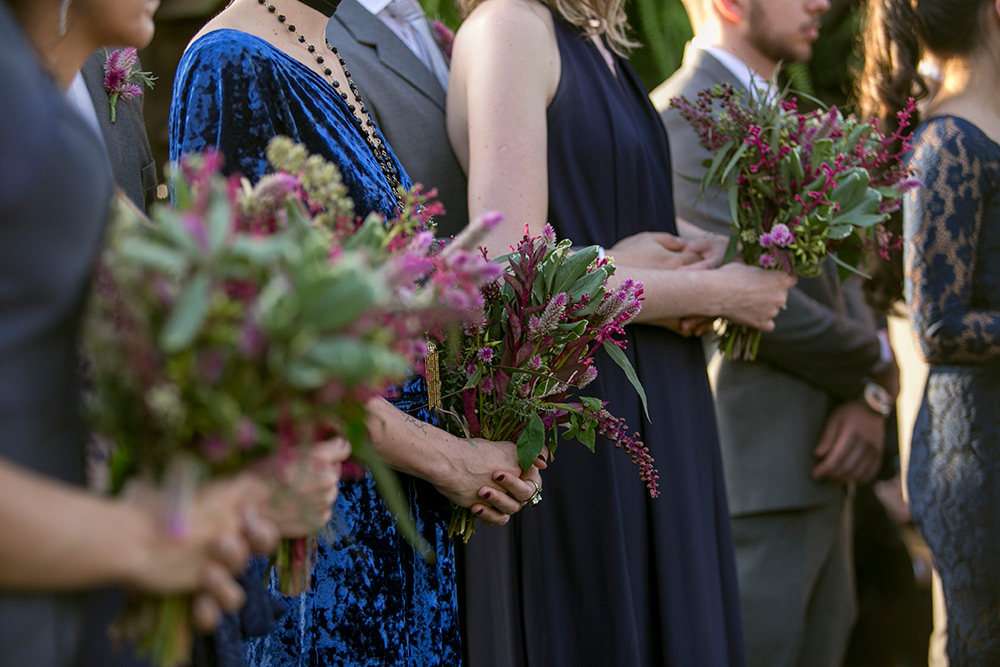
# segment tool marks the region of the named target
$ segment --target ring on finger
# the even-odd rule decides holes
[[[541,491],[539,486],[533,479],[527,479],[535,488],[535,493],[526,501],[529,505],[534,506],[541,502],[542,498]]]

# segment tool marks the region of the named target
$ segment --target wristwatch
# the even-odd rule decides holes
[[[863,398],[865,403],[871,410],[884,417],[888,417],[892,411],[894,406],[894,402],[891,395],[885,388],[873,381],[868,381],[865,386],[863,392]]]

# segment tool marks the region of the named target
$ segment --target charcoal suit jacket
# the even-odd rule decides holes
[[[730,513],[735,516],[809,507],[841,500],[844,492],[843,485],[812,480],[811,472],[816,463],[813,456],[830,410],[837,402],[858,397],[870,372],[879,359],[879,346],[871,314],[863,303],[858,287],[848,282],[843,289],[831,261],[818,278],[801,278],[789,292],[787,309],[777,316],[775,330],[762,336],[756,362],[723,360],[714,385]],[[671,98],[682,95],[692,102],[699,91],[726,82],[743,91],[746,87],[723,64],[706,51],[688,45],[681,68],[650,94],[668,130],[675,176],[673,183],[677,215],[707,230],[728,235],[730,214],[726,195],[699,197],[700,184],[682,177],[703,175],[702,161],[711,156],[676,109],[667,109]]]
[[[126,101],[119,98],[116,107],[116,122],[111,124],[109,98],[103,87],[105,51],[101,48],[87,60],[81,72],[95,108],[116,183],[141,210],[147,210],[156,197],[157,179],[156,165],[152,155],[142,113],[143,95]]]
[[[435,76],[396,34],[355,0],[343,0],[327,27],[327,39],[341,53],[371,114],[413,182],[423,184],[426,190],[435,187],[447,213],[437,219],[439,236],[453,235],[466,226],[468,219],[466,177],[450,147],[445,122],[445,91]]]

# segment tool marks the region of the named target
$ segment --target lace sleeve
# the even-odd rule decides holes
[[[915,146],[912,162],[923,185],[910,193],[904,205],[905,231],[907,242],[905,257],[907,305],[917,341],[924,357],[929,363],[946,365],[979,363],[1000,359],[1000,311],[975,303],[977,261],[981,261],[979,246],[984,226],[998,221],[986,219],[992,187],[985,169],[981,140],[962,130],[952,118],[934,122],[923,131]]]

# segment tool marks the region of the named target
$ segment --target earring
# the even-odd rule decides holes
[[[65,36],[67,29],[67,25],[68,11],[72,0],[61,0],[59,10],[59,31],[60,37]]]

